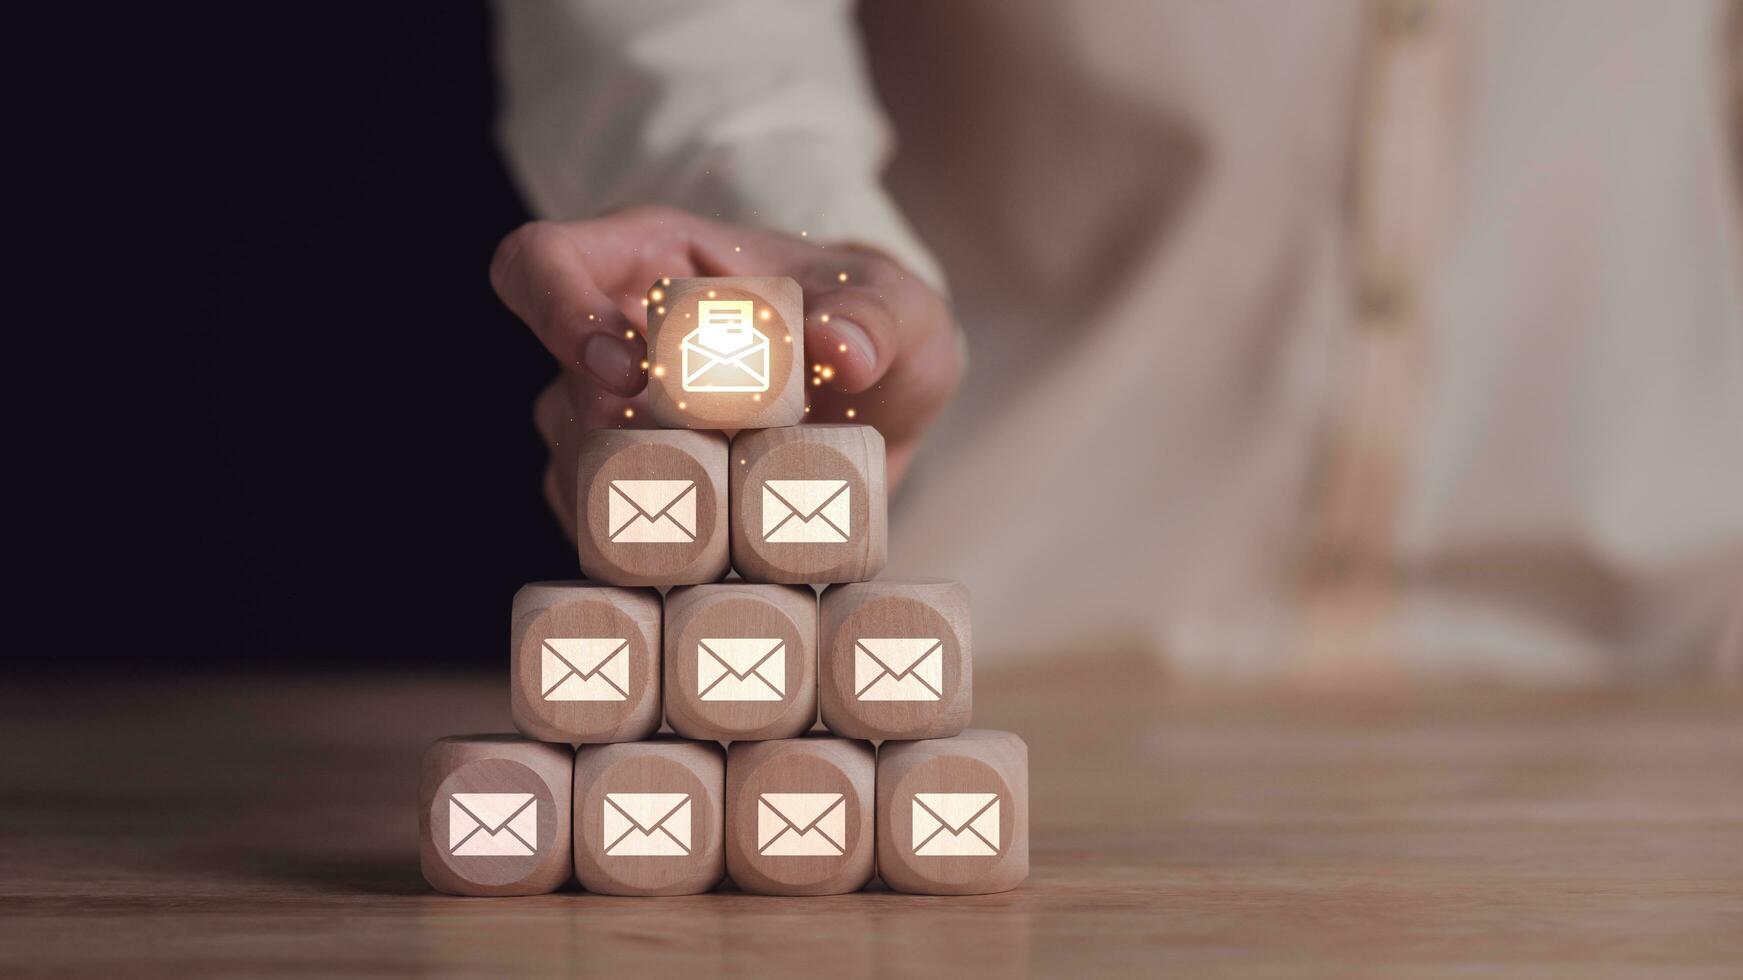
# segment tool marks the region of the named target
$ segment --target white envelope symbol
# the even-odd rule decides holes
[[[843,854],[846,828],[846,809],[843,795],[832,793],[771,793],[758,796],[757,853],[768,856],[833,856]]]
[[[549,701],[626,701],[628,696],[628,640],[621,638],[549,638],[541,646],[541,690],[543,699]]]
[[[746,300],[699,301],[697,314],[700,325],[683,339],[681,350],[682,388],[687,392],[766,392],[769,388],[769,341],[753,324],[754,301]]]
[[[608,539],[620,543],[681,543],[695,541],[697,521],[697,498],[694,480],[614,480],[609,483],[608,512]]]
[[[763,638],[703,638],[698,643],[698,694],[703,701],[779,701],[785,697],[785,649],[783,640]]]
[[[532,793],[455,793],[450,796],[449,821],[450,853],[457,856],[528,856],[537,853],[537,803]]]
[[[863,638],[855,641],[855,679],[856,699],[863,701],[937,701],[941,699],[942,679],[942,641],[937,638]]]
[[[769,480],[764,483],[762,499],[763,539],[773,543],[844,543],[851,535],[851,495],[846,480]]]
[[[912,848],[915,856],[996,856],[999,852],[999,795],[991,793],[920,793],[915,795],[912,805]]]
[[[690,854],[692,809],[689,795],[681,793],[614,793],[605,795],[603,806],[603,851],[606,856],[684,856]]]

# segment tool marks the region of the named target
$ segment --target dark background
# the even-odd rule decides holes
[[[486,267],[497,239],[526,217],[495,149],[489,11],[483,4],[197,7],[125,21],[94,10],[19,36],[59,43],[26,108],[44,135],[40,192],[29,205],[41,222],[39,280],[19,290],[46,294],[43,346],[6,373],[31,375],[46,365],[22,419],[22,451],[40,460],[17,531],[41,575],[19,615],[45,628],[52,655],[20,657],[29,667],[79,669],[92,659],[134,670],[431,665],[500,667],[507,655],[508,602],[525,580],[576,575],[576,561],[539,497],[544,452],[530,424],[532,398],[553,370],[535,341],[492,297]]]

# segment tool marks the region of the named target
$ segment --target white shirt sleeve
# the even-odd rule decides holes
[[[939,267],[896,208],[879,180],[892,145],[890,128],[872,93],[850,0],[562,0],[504,2],[497,3],[497,58],[502,87],[499,136],[511,173],[533,212],[547,219],[576,219],[630,204],[665,203],[711,217],[829,241],[848,241],[881,249],[936,286],[944,285]]]

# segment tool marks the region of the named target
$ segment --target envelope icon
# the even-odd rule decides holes
[[[863,638],[855,641],[855,681],[856,699],[863,701],[937,701],[941,699],[942,679],[942,641],[937,638]]]
[[[763,638],[703,638],[698,643],[698,691],[702,701],[779,701],[785,698],[785,649],[783,640]]]
[[[532,793],[455,793],[450,796],[449,817],[450,853],[457,856],[531,856],[537,851],[537,803]]]
[[[541,690],[543,699],[549,701],[626,701],[628,697],[629,658],[628,641],[622,638],[549,638],[541,646]]]
[[[770,356],[768,338],[754,327],[754,302],[747,300],[699,301],[697,314],[700,325],[683,339],[681,349],[682,389],[687,392],[765,392],[769,390]]]
[[[851,493],[845,480],[768,480],[763,485],[762,503],[763,539],[772,543],[845,543],[851,534]]]
[[[603,804],[603,851],[606,856],[686,856],[691,850],[692,807],[689,795],[681,793],[612,793],[605,796]]]
[[[915,856],[996,856],[999,852],[999,795],[992,793],[917,793],[912,802],[912,847]]]
[[[846,811],[844,795],[835,793],[771,793],[758,796],[757,853],[768,856],[835,856],[843,854],[846,831]]]
[[[695,482],[688,480],[614,480],[609,483],[608,512],[608,539],[620,543],[682,543],[695,541],[697,522],[697,495]]]

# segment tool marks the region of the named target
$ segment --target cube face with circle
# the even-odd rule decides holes
[[[785,277],[663,278],[648,289],[648,379],[651,409],[656,424],[669,428],[733,430],[795,425],[804,418],[803,296],[797,282]]]
[[[645,739],[658,729],[661,717],[661,600],[657,590],[610,587],[581,581],[529,583],[516,594],[512,610],[510,700],[515,727],[530,738],[579,744]]]
[[[972,647],[968,590],[960,583],[942,579],[908,579],[834,585],[824,592],[820,602],[819,693],[822,721],[834,734],[856,738],[907,740],[949,737],[966,729],[972,713]]]
[[[682,430],[598,429],[582,435],[578,463],[578,507],[577,542],[582,572],[590,580],[617,586],[663,586],[718,581],[727,571],[729,558],[727,460],[728,441],[721,433]]]
[[[712,889],[724,876],[723,848],[725,756],[719,744],[670,738],[584,747],[576,753],[573,786],[573,846],[575,875],[585,889],[603,894],[643,896],[696,894]]]
[[[816,735],[792,739],[733,743],[727,754],[727,874],[745,892],[779,895],[822,895],[860,890],[873,875],[875,847],[873,817],[875,757],[869,742]]]
[[[887,554],[887,496],[884,440],[874,427],[843,424],[810,424],[788,428],[740,432],[732,442],[729,469],[731,505],[731,555],[734,568],[746,581],[794,584],[852,582],[873,578],[883,569]]]
[[[810,730],[816,719],[816,600],[811,588],[726,582],[673,589],[667,594],[664,633],[664,697],[667,722],[680,736],[725,741],[791,738]]]
[[[879,875],[893,890],[917,894],[944,895],[993,893],[1013,889],[1026,880],[1029,864],[1028,769],[1026,744],[1012,733],[972,728],[951,738],[885,743],[879,748],[877,782],[877,859]]]
[[[571,873],[569,825],[572,755],[568,747],[537,742],[512,735],[479,735],[442,738],[427,750],[422,761],[420,785],[420,867],[427,882],[439,891],[460,895],[491,896],[533,895],[554,891],[567,882]]]

